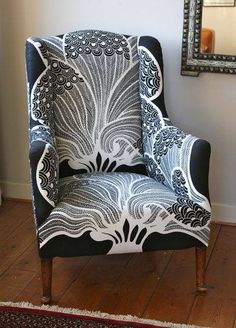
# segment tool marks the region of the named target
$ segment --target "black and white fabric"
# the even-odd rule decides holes
[[[149,37],[134,37],[96,30],[86,30],[43,39],[31,38],[27,40],[26,57],[28,84],[30,132],[30,159],[35,217],[40,253],[41,257],[134,252],[156,249],[189,247],[208,244],[209,234],[210,209],[208,190],[208,167],[210,151],[208,143],[185,133],[172,125],[168,118],[164,103],[163,80],[163,62],[160,44],[156,39]]]
[[[47,242],[57,236],[63,234],[72,238],[78,238],[86,232],[90,232],[90,236],[93,240],[98,242],[105,241],[110,241],[111,247],[108,253],[142,252],[146,241],[147,248],[149,235],[157,233],[166,234],[179,231],[198,238],[202,243],[206,244],[208,240],[209,228],[207,225],[209,218],[209,212],[183,195],[177,195],[169,188],[144,175],[132,173],[117,173],[97,173],[77,175],[61,179],[59,190],[59,202],[43,225],[39,229],[39,235],[40,247],[44,246]]]

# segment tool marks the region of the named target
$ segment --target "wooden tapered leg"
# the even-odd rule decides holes
[[[41,302],[44,304],[49,304],[51,300],[51,292],[52,274],[52,258],[48,259],[41,259],[41,268],[42,286],[42,290],[43,294],[42,295]]]
[[[206,262],[206,253],[207,249],[206,247],[202,248],[197,247],[195,248],[196,262],[196,281],[197,293],[204,293],[208,290],[207,289],[205,282],[205,278]]]

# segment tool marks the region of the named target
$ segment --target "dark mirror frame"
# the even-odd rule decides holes
[[[203,0],[184,0],[184,12],[183,27],[182,50],[182,57],[181,74],[188,76],[198,76],[200,72],[208,72],[223,73],[236,74],[236,55],[209,54],[205,54],[200,52],[201,29],[202,22]]]

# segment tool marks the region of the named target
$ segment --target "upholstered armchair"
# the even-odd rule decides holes
[[[206,250],[209,239],[210,209],[208,187],[208,177],[210,150],[209,143],[184,132],[173,125],[168,117],[164,102],[163,79],[163,63],[161,47],[158,41],[150,36],[134,37],[96,30],[85,30],[47,38],[31,38],[27,40],[26,51],[26,62],[28,85],[30,151],[29,152],[32,183],[34,213],[39,253],[41,260],[43,293],[42,302],[50,303],[51,293],[52,259],[57,256],[64,257],[104,254],[126,253],[187,248],[196,247],[196,257],[197,287],[198,291],[206,291],[204,278]]]

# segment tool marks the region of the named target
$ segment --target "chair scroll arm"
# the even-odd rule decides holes
[[[172,188],[176,193],[177,183],[176,179],[179,180],[178,175],[178,167],[183,173],[187,181],[188,181],[189,189],[192,189],[190,185],[194,187],[198,192],[200,194],[207,198],[210,203],[209,192],[209,183],[208,179],[209,171],[209,165],[211,149],[209,142],[191,135],[175,127],[173,127],[176,131],[176,140],[180,134],[183,141],[177,147],[170,149],[170,156],[172,155],[177,160],[172,162],[171,172]],[[164,162],[166,159],[164,157]],[[175,172],[177,173],[175,177]]]
[[[49,215],[51,211],[56,205],[58,201],[58,192],[59,170],[59,162],[56,148],[56,144],[51,129],[44,125],[38,125],[31,129],[30,134],[30,149],[29,154],[31,173],[31,177],[33,193],[33,198],[34,212],[37,226],[40,226],[46,219]]]
[[[210,160],[211,148],[209,142],[205,140],[201,139],[197,139],[194,144],[192,148],[190,160],[190,171],[192,179],[192,181],[196,189],[210,201],[209,190],[209,164]]]
[[[178,196],[187,196],[191,193],[192,200],[197,200],[199,195],[201,195],[209,201],[208,179],[210,152],[210,144],[206,141],[193,136],[184,132],[171,124],[169,120],[165,120],[165,125],[154,135],[152,135],[149,145],[146,149],[145,154],[147,171],[150,176],[172,189]]]

